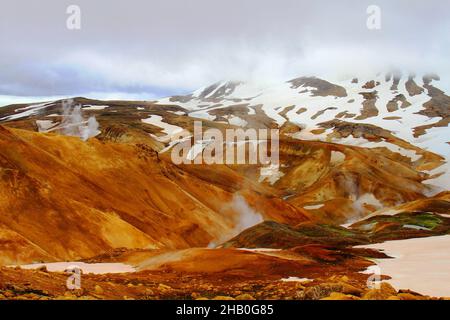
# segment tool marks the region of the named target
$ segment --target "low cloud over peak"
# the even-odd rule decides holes
[[[450,69],[448,58],[450,47],[450,23],[446,15],[450,5],[443,1],[376,1],[381,10],[381,30],[369,30],[366,25],[367,15],[366,10],[372,1],[351,0],[335,2],[327,1],[245,1],[133,1],[114,3],[107,1],[77,1],[81,11],[81,30],[67,30],[66,25],[68,1],[55,1],[46,0],[36,3],[21,0],[4,2],[0,11],[0,41],[4,44],[0,56],[0,95],[32,96],[82,95],[94,92],[155,97],[184,93],[213,82],[225,79],[235,80],[280,81],[302,75],[328,76],[332,77],[374,72],[395,68],[420,72],[436,72],[442,75]]]

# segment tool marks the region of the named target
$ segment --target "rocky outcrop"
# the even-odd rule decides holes
[[[347,95],[346,89],[338,85],[333,84],[325,80],[313,77],[301,77],[288,81],[291,85],[292,88],[296,89],[300,87],[310,87],[315,88],[311,91],[313,96],[323,96],[321,97],[327,96],[346,97]]]

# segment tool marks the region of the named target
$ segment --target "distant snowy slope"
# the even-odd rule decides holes
[[[353,145],[369,147],[385,147],[417,161],[421,156],[416,153],[418,148],[438,154],[450,162],[450,134],[448,125],[450,117],[450,97],[439,89],[439,77],[434,75],[402,75],[398,73],[387,73],[368,78],[355,78],[334,82],[312,77],[301,77],[274,86],[262,87],[252,83],[234,82],[222,82],[197,90],[188,96],[179,96],[162,99],[157,103],[178,105],[188,110],[189,116],[214,121],[226,122],[230,124],[251,127],[260,122],[269,122],[279,127],[289,123],[296,125],[301,129],[294,137],[309,140],[324,140]],[[367,139],[368,133],[367,124],[381,128],[399,140],[395,140],[385,137],[380,141]],[[443,167],[432,172],[445,171],[443,176],[436,180],[442,188],[450,186],[450,172]],[[356,129],[349,135],[341,128],[350,125]],[[366,135],[358,136],[357,131],[365,130]],[[340,134],[336,134],[340,125]],[[402,141],[413,146],[405,145]]]

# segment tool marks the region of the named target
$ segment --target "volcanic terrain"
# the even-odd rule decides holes
[[[450,97],[439,88],[439,76],[430,74],[418,76],[392,72],[365,79],[354,78],[338,81],[303,76],[269,88],[241,82],[222,82],[200,89],[189,95],[169,97],[158,101],[102,101],[79,97],[73,99],[0,107],[0,299],[274,299],[423,299],[450,294],[416,293],[408,287],[393,288],[389,283],[390,274],[380,273],[381,287],[371,288],[367,271],[381,259],[392,259],[387,252],[365,248],[391,241],[435,237],[447,241],[450,234],[450,148],[449,141]],[[225,134],[228,129],[279,129],[279,163],[275,166],[258,163],[232,164],[206,164],[214,156],[206,152],[211,140],[194,138],[194,124],[199,121],[207,128]],[[56,262],[99,264],[117,263],[132,268],[133,272],[105,273],[82,273],[82,289],[70,290],[65,286],[69,273],[63,269],[50,271],[50,263]],[[193,143],[184,163],[173,163],[173,150],[187,141]],[[252,141],[238,141],[224,145],[225,152],[239,143],[246,145],[246,155],[250,159]]]

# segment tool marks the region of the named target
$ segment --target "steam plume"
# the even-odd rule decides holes
[[[245,230],[264,221],[262,215],[251,208],[248,204],[244,197],[236,193],[233,197],[232,201],[229,205],[230,210],[231,209],[238,214],[235,217],[235,222],[233,230],[229,233],[222,236],[218,239],[209,243],[208,248],[216,248],[217,244],[232,238],[240,233]]]
[[[62,101],[63,113],[63,118],[61,124],[58,129],[65,135],[72,136],[80,137],[84,141],[99,134],[100,132],[98,129],[99,125],[94,115],[86,120],[83,116],[81,108],[81,105],[75,105],[72,99]]]

